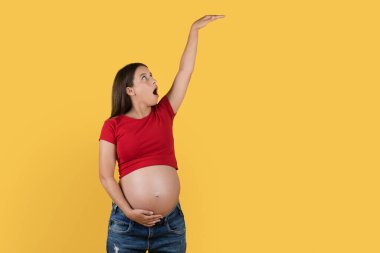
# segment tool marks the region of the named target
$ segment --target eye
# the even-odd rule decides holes
[[[147,78],[146,77],[145,75],[141,78],[145,78],[143,77]],[[150,74],[150,77],[152,77],[152,74]]]

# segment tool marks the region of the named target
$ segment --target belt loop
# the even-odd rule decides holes
[[[118,207],[113,201],[112,204],[112,210],[114,215],[116,212],[116,210]]]
[[[180,203],[179,201],[177,205],[182,216],[184,216],[184,214]]]

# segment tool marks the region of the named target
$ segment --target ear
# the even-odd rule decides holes
[[[129,95],[134,95],[134,91],[133,88],[129,87],[126,87],[126,94]]]

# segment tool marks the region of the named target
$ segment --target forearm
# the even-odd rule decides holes
[[[113,201],[124,213],[124,214],[128,214],[132,209],[131,207],[127,201],[119,185],[114,178],[101,178],[100,180],[102,184],[106,191]]]
[[[192,73],[192,72],[194,68],[197,50],[198,38],[198,29],[197,29],[192,26],[189,34],[187,43],[185,49],[181,58],[180,64],[179,71],[184,71]]]

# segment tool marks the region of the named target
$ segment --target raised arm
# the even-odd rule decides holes
[[[181,105],[187,90],[188,85],[190,81],[192,73],[194,68],[196,56],[198,39],[198,31],[205,26],[211,21],[224,17],[224,15],[206,15],[193,23],[190,30],[187,43],[185,49],[181,58],[180,64],[178,72],[175,77],[174,81],[167,95],[169,101],[172,107],[174,112],[176,113]]]

